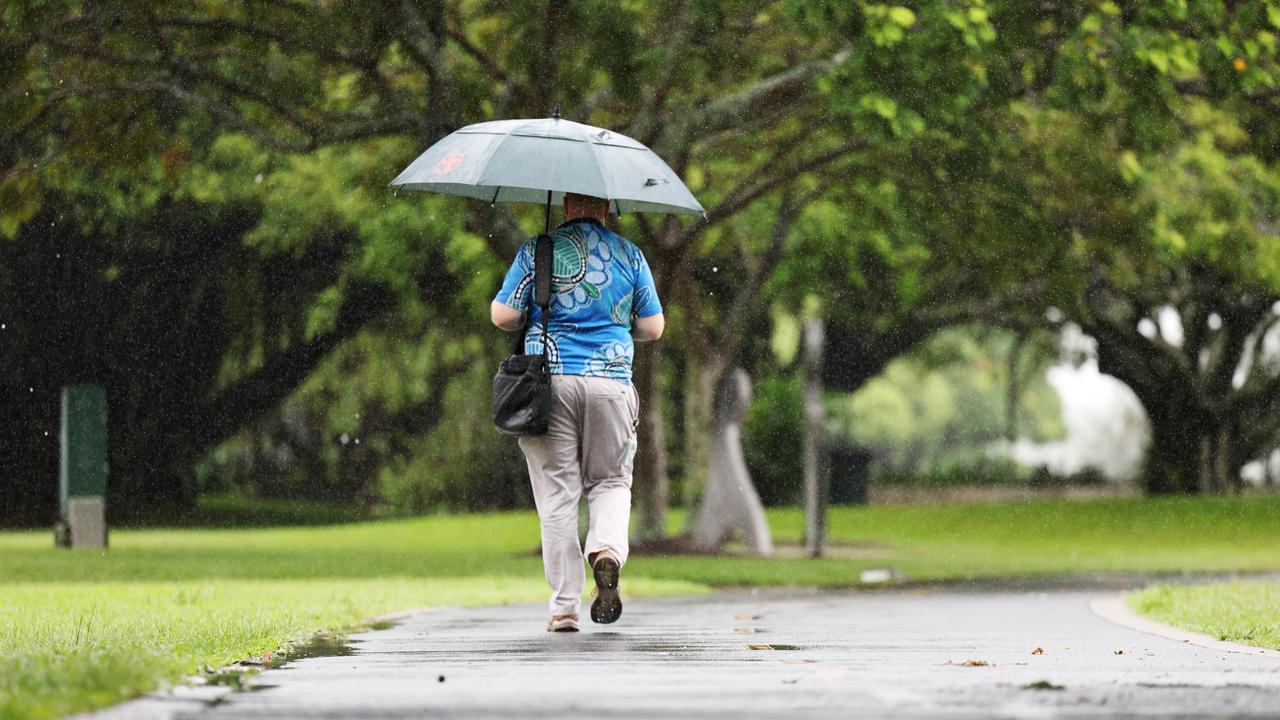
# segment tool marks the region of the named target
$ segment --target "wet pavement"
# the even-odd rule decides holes
[[[585,625],[578,635],[542,632],[544,607],[531,605],[440,610],[419,614],[391,628],[351,636],[348,654],[299,659],[256,676],[251,691],[232,692],[201,702],[140,701],[117,708],[134,716],[201,718],[540,718],[1051,717],[1148,716],[1280,717],[1280,659],[1209,649],[1128,629],[1094,616],[1087,606],[1103,592],[962,592],[934,589],[864,593],[725,594],[684,600],[629,600],[622,621],[612,626]]]

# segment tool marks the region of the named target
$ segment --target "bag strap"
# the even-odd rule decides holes
[[[547,340],[548,320],[551,302],[552,264],[555,238],[547,234],[540,234],[535,243],[534,276],[533,301],[540,309],[540,322],[543,338],[543,357],[547,358],[549,351],[549,344]],[[521,334],[515,354],[523,354],[528,327],[527,323],[525,329]]]

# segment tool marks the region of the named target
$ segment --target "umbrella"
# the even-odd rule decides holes
[[[392,187],[462,196],[493,202],[546,203],[548,230],[551,204],[560,201],[567,192],[609,199],[615,214],[642,212],[705,215],[705,211],[677,175],[660,157],[636,140],[613,131],[561,119],[558,105],[552,118],[491,121],[465,126],[432,145],[391,182]]]

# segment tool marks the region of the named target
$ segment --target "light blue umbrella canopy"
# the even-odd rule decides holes
[[[468,197],[493,203],[559,203],[566,192],[607,198],[616,214],[641,212],[704,215],[705,211],[678,176],[662,159],[638,141],[613,131],[561,119],[553,118],[491,121],[470,125],[456,131],[431,146],[391,182],[393,187]]]

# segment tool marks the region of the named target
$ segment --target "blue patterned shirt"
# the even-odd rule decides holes
[[[552,297],[548,327],[550,338],[548,353],[551,372],[557,374],[608,377],[630,384],[634,352],[630,331],[633,318],[654,316],[662,311],[652,273],[640,248],[591,218],[578,218],[565,223],[551,233],[555,237],[552,276]],[[522,245],[495,299],[513,308],[530,312],[524,350],[528,354],[539,354],[544,349],[539,309],[533,302],[534,238]]]

